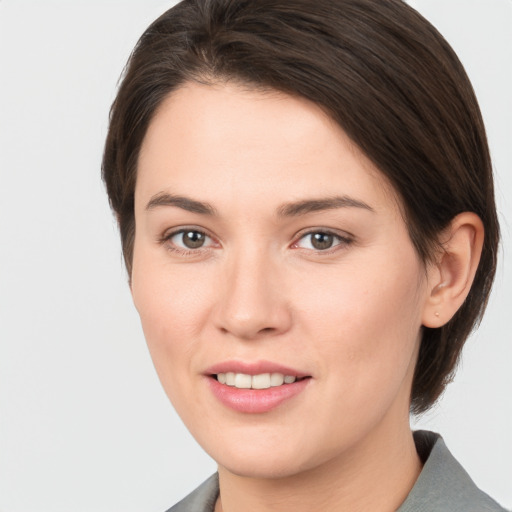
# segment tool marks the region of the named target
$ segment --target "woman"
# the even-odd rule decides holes
[[[219,472],[172,510],[224,511],[247,510],[503,510],[476,488],[436,434],[410,432],[409,412],[421,413],[433,405],[449,381],[466,338],[483,314],[494,275],[499,231],[495,208],[491,166],[482,120],[472,88],[456,55],[430,24],[400,0],[190,0],[172,8],[146,29],[131,58],[112,109],[102,169],[112,207],[117,215],[132,293],[158,375],[168,396],[192,434],[217,463]]]

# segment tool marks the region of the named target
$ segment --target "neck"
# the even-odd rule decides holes
[[[395,511],[405,499],[412,488],[421,470],[421,462],[417,454],[407,418],[404,427],[398,430],[396,424],[388,426],[382,425],[347,453],[336,456],[316,467],[290,476],[275,479],[271,478],[252,478],[235,475],[225,468],[219,466],[220,497],[215,512],[235,512],[241,510],[252,512],[292,511],[303,512],[320,509],[326,512],[345,510],[353,512],[372,510],[379,512]]]

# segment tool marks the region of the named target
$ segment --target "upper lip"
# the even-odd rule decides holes
[[[205,374],[208,375],[215,375],[221,373],[229,373],[227,372],[240,373],[250,375],[256,375],[268,373],[279,373],[288,376],[294,376],[300,378],[311,376],[310,375],[290,367],[280,364],[268,361],[259,361],[249,362],[233,360],[218,363],[206,369]]]

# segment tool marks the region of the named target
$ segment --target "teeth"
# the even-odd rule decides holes
[[[252,386],[250,386],[254,389],[266,389],[271,387],[271,378],[269,373],[265,373],[267,374],[262,374],[253,376],[252,379]]]
[[[228,372],[217,374],[217,379],[219,383],[234,387],[241,389],[267,389],[271,387],[277,387],[286,384],[294,383],[298,378],[294,376],[285,375],[278,373],[265,373],[252,376],[247,374]]]
[[[251,376],[249,375],[237,373],[235,376],[235,381],[234,385],[236,388],[245,389],[249,389],[251,388],[252,380]]]
[[[273,387],[282,385],[284,382],[284,375],[277,373],[273,373],[270,377],[270,386],[272,386]]]

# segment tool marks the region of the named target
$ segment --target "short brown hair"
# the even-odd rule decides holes
[[[102,168],[111,205],[118,218],[125,261],[130,275],[135,232],[134,199],[139,151],[148,126],[158,107],[169,94],[188,81],[208,83],[231,80],[258,88],[273,89],[306,98],[320,106],[335,120],[391,183],[400,198],[411,239],[422,261],[427,262],[432,254],[440,233],[458,213],[469,211],[477,213],[485,226],[485,240],[481,259],[472,288],[464,304],[450,321],[439,329],[424,329],[412,390],[411,411],[418,413],[427,410],[440,395],[451,378],[465,340],[480,320],[487,303],[495,272],[499,230],[494,200],[492,169],[482,117],[469,79],[451,47],[429,22],[401,0],[184,0],[158,18],[143,34],[132,53],[112,109]]]

